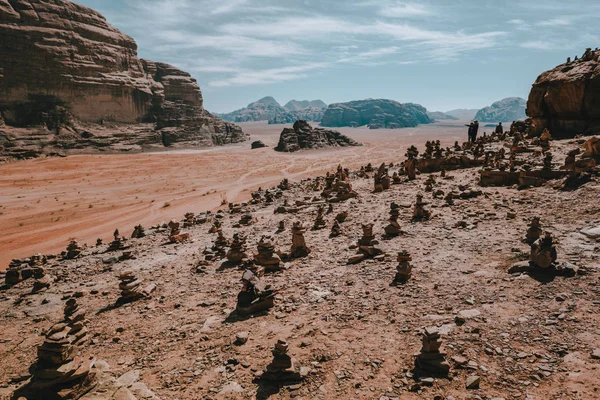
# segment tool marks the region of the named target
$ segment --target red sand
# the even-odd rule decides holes
[[[148,226],[175,218],[179,219],[187,212],[199,212],[218,208],[223,199],[236,202],[248,200],[252,190],[274,186],[284,177],[294,181],[331,170],[340,163],[348,167],[393,160],[404,154],[407,147],[413,143],[422,149],[426,140],[441,139],[444,146],[465,139],[464,127],[458,122],[397,130],[339,129],[366,146],[361,147],[328,149],[287,154],[272,151],[284,126],[261,123],[242,124],[244,130],[252,135],[252,140],[261,140],[271,147],[250,151],[250,143],[204,150],[173,151],[147,154],[83,155],[25,161],[0,165],[0,223],[4,230],[0,238],[0,269],[6,268],[11,259],[26,257],[38,253],[58,253],[66,248],[69,239],[74,238],[83,243],[95,244],[96,238],[110,239],[115,228],[127,236],[137,224]]]

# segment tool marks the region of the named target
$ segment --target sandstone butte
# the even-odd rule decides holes
[[[527,115],[531,118],[536,135],[541,133],[546,127],[555,138],[563,138],[572,137],[578,134],[592,134],[600,132],[600,50],[587,49],[581,58],[576,57],[573,61],[569,58],[567,62],[541,74],[533,85],[527,104]]]
[[[239,142],[249,139],[239,127],[216,118],[203,108],[203,99],[199,85],[189,74],[170,65],[138,58],[136,41],[109,24],[101,14],[87,7],[63,0],[0,0],[0,131],[0,151],[21,158],[34,157],[41,153],[41,148],[51,147],[62,149],[118,145],[123,143],[140,146],[207,146]],[[127,124],[144,124],[148,129],[139,129],[119,137],[112,132],[109,138],[95,131],[101,126]],[[40,148],[31,148],[32,138],[41,143]],[[28,152],[13,150],[28,147]],[[40,126],[48,128],[40,132]]]

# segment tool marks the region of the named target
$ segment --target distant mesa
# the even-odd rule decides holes
[[[490,106],[484,108],[478,111],[474,119],[475,119],[481,122],[492,122],[496,123],[501,122],[510,122],[526,118],[526,100],[518,97],[509,97],[494,103]]]
[[[261,121],[267,121],[271,124],[282,124],[293,123],[299,119],[318,122],[321,121],[324,110],[327,106],[322,100],[315,100],[311,101],[307,100],[300,101],[292,100],[283,107],[271,96],[267,96],[255,102],[251,103],[246,107],[226,114],[219,114],[220,117],[228,121],[240,123],[242,122]]]
[[[457,120],[460,119],[452,115],[438,111],[433,112],[429,112],[428,110],[427,114],[431,119],[436,121],[449,120]]]
[[[368,99],[363,100],[332,104],[327,108],[323,117],[321,125],[327,127],[352,127],[367,126],[371,129],[376,129],[383,128],[392,129],[410,127],[414,127],[420,124],[429,124],[434,122],[427,114],[427,110],[422,106],[417,104],[409,103],[402,104],[393,100],[379,99]]]
[[[540,134],[546,127],[555,138],[568,138],[580,134],[595,134],[600,132],[600,50],[588,48],[581,57],[568,58],[567,62],[541,74],[534,83],[527,102],[527,114],[532,120],[533,129],[535,134]]]
[[[216,118],[203,108],[203,98],[197,82],[188,73],[168,64],[139,59],[135,41],[109,24],[101,14],[87,7],[64,0],[9,1],[0,0],[0,94],[0,120],[4,121],[0,143],[0,155],[17,157],[38,156],[43,150],[125,148],[129,150],[143,146],[209,146],[239,142],[249,139],[239,127]],[[99,126],[104,125],[101,130],[106,131],[106,124],[130,124],[120,133],[116,127],[109,133],[97,132]],[[26,134],[12,128],[35,128]],[[132,124],[147,124],[133,128]],[[3,141],[9,142],[10,146],[2,145]]]
[[[479,110],[477,109],[453,109],[455,110],[450,110],[445,112],[446,115],[449,115],[455,117],[460,120],[473,120]]]
[[[307,121],[299,120],[294,123],[293,128],[284,128],[280,136],[279,142],[275,150],[281,152],[293,152],[304,149],[315,149],[329,147],[361,146],[362,145],[337,131],[330,130],[319,128],[313,128]]]

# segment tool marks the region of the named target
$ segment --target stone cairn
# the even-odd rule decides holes
[[[171,220],[168,225],[169,229],[170,229],[169,238],[169,242],[172,243],[182,243],[188,240],[189,240],[189,233],[185,233],[181,232],[180,227],[180,222],[173,220]]]
[[[324,219],[324,214],[325,210],[324,206],[319,206],[314,224],[312,228],[312,230],[320,230],[326,228],[327,225]]]
[[[388,169],[385,163],[382,163],[378,170],[374,176],[374,192],[378,193],[389,189],[391,185],[391,179],[389,175]]]
[[[420,354],[418,354],[415,361],[415,365],[418,371],[419,371],[436,376],[447,376],[451,368],[445,358],[446,354],[440,351],[441,344],[442,344],[439,331],[436,327],[427,327],[423,333],[422,348]]]
[[[129,302],[145,296],[145,293],[141,287],[142,280],[135,277],[134,272],[130,270],[121,273],[119,276],[120,281],[119,285],[119,289],[121,290],[120,302]]]
[[[46,332],[44,342],[38,349],[38,358],[36,363],[31,367],[32,379],[25,390],[34,394],[33,398],[42,394],[49,396],[39,398],[79,398],[95,385],[95,375],[89,371],[96,360],[84,360],[76,356],[78,351],[87,339],[88,331],[86,327],[85,311],[80,310],[76,298],[69,298],[64,309],[64,319],[54,325]]]
[[[531,246],[535,242],[541,237],[542,233],[542,228],[541,223],[539,217],[533,217],[527,230],[526,235],[523,241]]]
[[[184,222],[183,227],[185,228],[189,228],[195,225],[196,223],[195,214],[190,212],[184,214]]]
[[[290,255],[291,258],[302,258],[308,256],[312,251],[306,244],[304,236],[306,230],[301,223],[300,221],[294,222],[292,229],[292,243]]]
[[[209,233],[218,233],[218,232],[222,231],[222,224],[219,220],[215,220],[213,223],[213,224],[209,230]]]
[[[244,261],[248,259],[248,255],[246,252],[246,238],[243,234],[239,233],[235,233],[229,250],[226,255],[227,260],[232,263],[236,265],[240,264]]]
[[[257,254],[254,255],[254,260],[256,264],[265,267],[265,271],[270,272],[275,272],[281,269],[280,265],[281,259],[277,253],[276,255],[275,246],[273,240],[271,236],[262,236],[260,240],[257,245]]]
[[[96,247],[102,246],[103,245],[103,241],[102,238],[97,238],[96,243]]]
[[[38,293],[49,288],[50,288],[52,280],[45,272],[44,268],[40,266],[34,270],[33,277],[35,278],[32,290],[32,293]]]
[[[286,228],[285,226],[285,222],[284,220],[280,220],[278,224],[278,228],[276,232],[276,233],[280,233],[284,232]]]
[[[244,226],[248,226],[252,224],[254,222],[253,218],[251,214],[244,214],[240,219],[239,224]]]
[[[76,240],[72,240],[67,247],[65,257],[67,259],[74,259],[78,258],[81,254],[83,250],[83,249]]]
[[[342,211],[336,215],[335,220],[339,223],[344,223],[347,219],[349,215],[348,211]]]
[[[530,264],[535,267],[546,269],[553,267],[557,260],[557,251],[553,241],[552,235],[546,232],[545,236],[538,239],[531,245]]]
[[[428,204],[428,203],[423,201],[423,196],[420,194],[418,194],[413,213],[413,221],[418,221],[429,220],[431,217],[431,213],[430,211],[425,209],[424,206]]]
[[[425,183],[425,191],[428,192],[432,192],[433,190],[433,186],[436,182],[434,177],[432,176],[434,175],[429,175],[429,176]]]
[[[120,236],[119,231],[117,228],[113,233],[114,239],[109,245],[108,251],[114,251],[125,250],[129,248],[130,247],[127,243],[127,239],[123,237]]]
[[[416,147],[413,144],[407,151],[406,155],[407,159],[404,164],[405,171],[407,176],[409,180],[416,180],[416,164],[417,160],[416,159],[419,153]]]
[[[268,310],[274,306],[274,299],[276,292],[263,284],[263,283],[255,273],[250,270],[246,270],[241,277],[242,287],[237,297],[236,311],[240,315],[247,315]]]
[[[447,206],[451,206],[455,205],[454,199],[455,195],[453,192],[449,192],[445,195],[444,200]]]
[[[329,237],[332,238],[340,236],[342,233],[341,227],[337,220],[334,220]]]
[[[387,237],[396,237],[402,233],[400,225],[398,222],[398,220],[400,213],[400,206],[393,202],[391,205],[389,223],[384,229]]]
[[[136,225],[132,233],[131,238],[135,238],[138,239],[142,238],[146,236],[144,227],[141,225]]]
[[[548,151],[544,154],[543,165],[543,171],[552,171],[552,165],[553,157],[552,153]]]
[[[292,381],[298,381],[305,378],[305,374],[302,373],[302,369],[295,359],[289,355],[289,348],[288,343],[282,340],[278,340],[272,351],[273,359],[263,372],[261,379],[269,381],[281,382]]]
[[[213,246],[212,245],[212,250],[216,256],[217,257],[221,259],[225,257],[226,255],[226,248],[229,247],[229,241],[224,235],[222,231],[219,231],[217,237]]]
[[[38,254],[30,257],[29,259],[13,259],[9,265],[5,277],[5,283],[10,286],[15,285],[29,278],[35,277],[37,270],[47,263],[47,257]]]
[[[363,232],[363,236],[358,240],[358,254],[350,258],[348,261],[349,264],[355,264],[369,258],[373,258],[379,256],[383,254],[382,250],[376,247],[378,243],[373,233],[373,228],[374,224],[363,224],[362,227]]]
[[[407,251],[403,251],[398,253],[397,261],[399,263],[396,268],[396,273],[393,281],[391,286],[397,286],[406,283],[411,278],[412,274],[412,267],[410,263],[412,259],[410,255]]]

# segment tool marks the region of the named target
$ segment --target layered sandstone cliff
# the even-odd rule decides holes
[[[247,139],[239,127],[219,120],[203,109],[203,100],[199,86],[189,74],[169,65],[138,59],[136,41],[110,25],[102,15],[92,9],[64,0],[0,0],[0,113],[7,126],[18,127],[48,125],[48,119],[56,119],[55,114],[67,114],[82,123],[158,123],[156,129],[168,128],[169,143],[209,145],[241,141]],[[155,137],[161,140],[164,135],[160,131]],[[62,116],[59,123],[68,126],[74,124],[65,124]]]
[[[527,114],[532,120],[535,132],[539,134],[543,129],[548,128],[554,138],[571,137],[578,134],[594,134],[600,132],[600,50],[587,49],[583,56],[566,62],[549,71],[544,72],[538,77],[531,90],[527,105]]]

